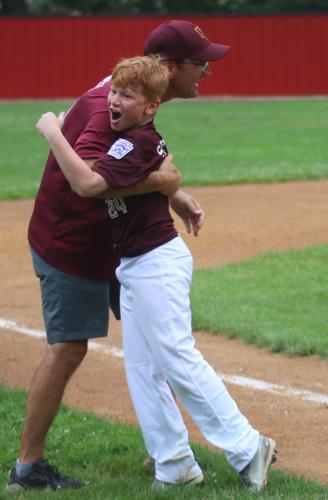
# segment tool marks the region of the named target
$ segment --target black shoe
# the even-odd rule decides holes
[[[33,463],[31,472],[23,477],[18,477],[15,468],[11,469],[8,482],[5,490],[12,491],[35,489],[41,489],[56,490],[66,488],[77,489],[87,486],[83,483],[81,483],[61,474],[56,468],[49,464],[48,460],[38,460],[37,462]]]

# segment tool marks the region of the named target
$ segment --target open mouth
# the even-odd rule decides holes
[[[122,114],[122,113],[116,110],[111,109],[110,111],[111,115],[111,120],[114,122],[118,121],[121,118]]]

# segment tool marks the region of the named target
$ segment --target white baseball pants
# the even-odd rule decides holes
[[[251,427],[248,421],[241,413],[222,381],[196,348],[191,326],[191,315],[189,295],[192,275],[192,256],[181,238],[177,237],[169,242],[141,256],[121,259],[121,263],[117,270],[117,276],[121,284],[121,309],[125,367],[130,392],[149,454],[156,459],[156,478],[169,482],[178,482],[188,468],[194,468],[196,477],[198,468],[188,443],[188,434],[179,410],[171,393],[170,385],[207,440],[215,446],[224,450],[228,462],[239,472],[249,463],[257,451],[259,440],[259,433]]]

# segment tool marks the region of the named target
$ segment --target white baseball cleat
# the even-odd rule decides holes
[[[276,461],[276,457],[275,453],[277,453],[276,444],[273,439],[262,436],[260,436],[258,449],[253,459],[240,474],[241,483],[244,488],[253,493],[258,493],[265,487],[268,481],[268,474],[271,464]]]
[[[170,483],[168,482],[162,481],[156,478],[153,483],[151,487],[152,490],[161,491],[173,486],[201,486],[204,482],[204,477],[202,472],[197,475],[198,476],[190,477],[189,477],[188,473],[184,476],[178,481],[174,483]]]

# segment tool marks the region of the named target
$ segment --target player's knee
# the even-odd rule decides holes
[[[48,346],[51,352],[54,362],[59,365],[67,367],[69,369],[73,370],[77,368],[84,358],[87,352],[88,346],[87,341],[75,341],[73,342],[69,342],[54,344]]]

